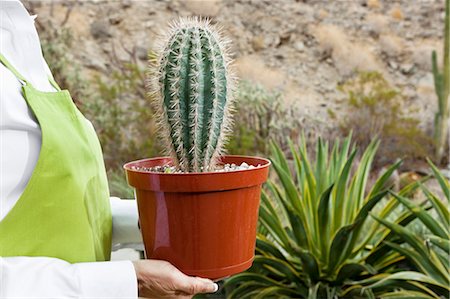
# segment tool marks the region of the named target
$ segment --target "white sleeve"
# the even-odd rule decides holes
[[[136,200],[125,200],[115,197],[111,197],[111,206],[113,226],[112,242],[113,250],[124,248],[133,248],[139,250],[143,250],[142,237],[138,225],[138,213]]]
[[[0,257],[0,298],[137,298],[137,280],[133,264],[129,261],[102,262],[70,264],[64,261],[58,259],[45,257]]]

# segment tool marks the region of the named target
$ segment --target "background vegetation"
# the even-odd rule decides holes
[[[337,110],[330,108],[328,114],[333,123],[337,123],[338,127],[333,127],[330,122],[319,120],[298,105],[287,102],[280,90],[266,88],[252,81],[241,81],[237,93],[237,108],[233,137],[228,145],[228,152],[232,154],[257,155],[269,155],[268,140],[276,141],[284,152],[289,155],[287,137],[297,141],[303,132],[308,149],[320,137],[331,140],[337,137],[345,136],[352,132],[355,142],[359,147],[364,148],[377,136],[382,144],[374,160],[375,171],[400,158],[404,160],[402,170],[418,170],[423,171],[426,157],[434,158],[435,144],[428,128],[421,126],[420,119],[401,89],[395,88],[377,71],[370,72],[359,72],[347,77],[336,88],[335,92],[342,95],[341,103],[344,108]],[[75,63],[70,50],[73,44],[72,32],[66,25],[72,9],[69,5],[64,19],[59,23],[53,20],[48,20],[44,23],[37,22],[45,56],[59,84],[70,90],[79,108],[94,124],[103,147],[106,165],[110,179],[111,194],[127,198],[132,195],[123,178],[122,165],[127,161],[157,155],[161,152],[158,141],[152,136],[156,136],[153,114],[145,89],[145,73],[146,65],[139,59],[136,47],[127,50],[128,59],[119,58],[113,45],[108,53],[108,75],[96,74],[93,80],[81,76],[80,66]],[[439,161],[445,166],[448,157]]]
[[[321,121],[297,105],[287,102],[279,88],[266,88],[252,81],[242,81],[238,89],[234,132],[228,147],[229,153],[236,154],[270,156],[274,164],[272,177],[263,192],[255,264],[249,271],[229,279],[219,296],[262,298],[272,297],[333,298],[449,298],[449,181],[439,169],[448,164],[448,154],[437,158],[433,130],[421,123],[420,115],[413,109],[406,91],[376,71],[354,71],[367,61],[374,62],[369,58],[360,61],[352,59],[348,49],[342,45],[341,33],[333,26],[318,27],[318,43],[323,49],[323,60],[334,59],[342,79],[332,90],[341,96],[342,109],[328,108],[329,121]],[[84,78],[70,51],[73,41],[71,30],[66,28],[66,18],[60,23],[37,23],[45,57],[60,85],[70,90],[79,108],[94,124],[103,147],[112,195],[130,199],[134,194],[125,182],[122,165],[128,161],[160,154],[153,115],[145,90],[145,65],[137,59],[138,49],[127,49],[128,59],[118,58],[112,44],[108,56],[107,74],[97,74],[93,80]],[[384,45],[384,55],[390,57],[395,55],[395,43],[386,36],[378,41]],[[446,68],[433,63],[435,79],[442,80]],[[445,99],[437,83],[436,91],[442,107]],[[350,134],[354,137],[339,143],[334,140]],[[444,153],[448,153],[448,145],[444,145]],[[351,50],[358,51],[358,45],[354,45]],[[444,110],[437,116],[445,118]],[[369,1],[375,7],[378,1]],[[436,162],[427,161],[427,156]]]

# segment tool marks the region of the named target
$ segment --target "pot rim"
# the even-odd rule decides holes
[[[229,174],[243,172],[260,170],[268,167],[273,163],[268,159],[257,156],[237,155],[224,155],[220,158],[231,158],[255,160],[260,160],[266,163],[255,167],[251,169],[242,169],[223,172],[210,171],[208,172],[193,172],[171,173],[155,172],[133,169],[132,170],[131,165],[146,162],[160,160],[172,160],[171,156],[165,156],[141,159],[129,162],[123,165],[124,170],[136,173],[157,175],[166,176],[180,176],[217,175]]]

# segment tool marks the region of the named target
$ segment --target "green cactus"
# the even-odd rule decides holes
[[[161,135],[166,144],[167,153],[171,156],[176,166],[184,172],[204,172],[214,170],[223,151],[224,143],[231,130],[231,121],[234,81],[234,77],[230,69],[230,61],[228,53],[228,42],[222,37],[220,30],[211,25],[208,21],[194,18],[180,20],[172,25],[167,33],[161,40],[160,50],[156,59],[150,61],[150,82],[149,86],[151,97],[155,101],[159,122]]]
[[[433,51],[432,56],[432,70],[434,78],[435,90],[438,100],[438,110],[435,116],[435,132],[436,154],[436,161],[440,163],[444,154],[449,131],[448,122],[449,114],[449,101],[450,79],[450,62],[449,64],[450,55],[449,51],[450,45],[450,22],[449,18],[450,0],[446,0],[445,17],[444,42],[444,59],[443,73],[440,73],[437,63],[437,56],[436,51]]]

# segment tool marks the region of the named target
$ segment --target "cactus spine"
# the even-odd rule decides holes
[[[444,154],[446,143],[449,138],[449,123],[448,125],[450,114],[449,109],[450,109],[449,105],[450,77],[450,55],[449,51],[450,45],[450,22],[449,18],[450,0],[446,0],[445,17],[444,42],[444,59],[443,73],[440,73],[437,64],[437,56],[436,51],[433,51],[432,56],[432,70],[434,78],[435,90],[438,100],[438,110],[435,116],[435,132],[436,154],[436,161],[440,163]]]
[[[166,143],[166,150],[178,168],[186,172],[200,172],[213,170],[216,166],[218,159],[222,153],[225,140],[230,131],[233,84],[234,78],[230,70],[230,60],[228,56],[228,42],[223,39],[219,30],[210,25],[208,20],[190,19],[182,19],[172,25],[169,31],[161,41],[160,49],[158,57],[150,63],[150,73],[151,79],[149,88],[156,105],[161,134]]]

